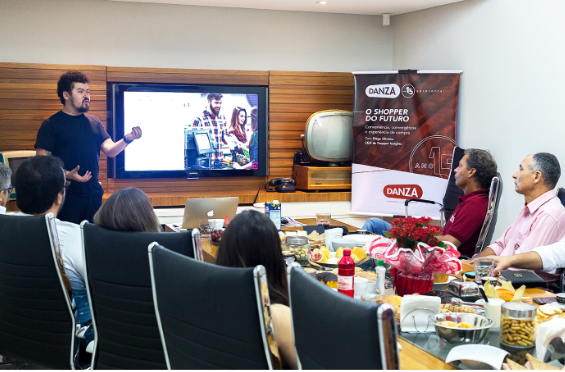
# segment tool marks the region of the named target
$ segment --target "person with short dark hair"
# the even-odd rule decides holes
[[[142,232],[161,232],[161,226],[148,197],[144,192],[137,188],[129,187],[113,193],[97,212],[94,217],[94,223],[104,228],[119,231]]]
[[[64,108],[43,122],[38,132],[35,146],[37,155],[53,155],[59,157],[64,163],[66,177],[71,183],[67,195],[67,202],[59,215],[60,219],[78,224],[83,220],[91,220],[102,203],[103,189],[98,181],[99,165],[99,155],[101,151],[109,157],[114,157],[124,150],[127,145],[136,139],[140,138],[142,133],[140,127],[134,127],[131,132],[118,141],[114,143],[106,131],[100,119],[92,115],[87,114],[90,104],[89,78],[80,71],[69,71],[61,76],[57,84],[57,94]]]
[[[460,253],[469,257],[474,254],[476,246],[488,206],[489,189],[493,177],[497,176],[497,165],[493,157],[488,151],[477,149],[467,149],[455,172],[455,185],[465,193],[459,197],[459,203],[444,227],[441,235],[437,237],[440,241],[446,241],[455,245]],[[384,221],[376,218],[370,218],[362,228],[380,234],[390,229],[391,225]]]
[[[222,99],[223,95],[220,93],[210,93],[207,95],[208,107],[203,112],[203,114],[195,119],[193,123],[192,128],[208,129],[214,146],[215,146],[215,151],[207,155],[212,163],[210,167],[220,167],[224,156],[222,145],[225,141],[225,137],[227,128],[227,121],[224,115],[220,114],[222,103]]]
[[[556,157],[548,153],[529,154],[519,165],[519,170],[512,175],[515,180],[515,192],[524,195],[525,205],[519,213],[514,222],[495,243],[486,248],[476,257],[491,256],[502,256],[497,261],[501,267],[507,264],[511,265],[514,259],[504,257],[529,253],[534,250],[539,253],[544,251],[540,247],[553,244],[565,238],[565,208],[555,194],[555,187],[561,174],[560,165]],[[556,267],[544,261],[542,270],[536,272],[548,282],[554,282],[558,280],[560,270],[556,271]]]
[[[37,156],[29,158],[20,165],[15,175],[15,185],[17,189],[16,202],[21,211],[14,215],[44,215],[51,212],[57,218],[62,207],[65,203],[66,190],[69,184],[65,177],[62,161],[56,157],[47,155],[48,156]],[[58,238],[65,271],[71,285],[72,292],[76,307],[75,316],[78,324],[84,324],[90,320],[91,316],[85,284],[85,267],[82,252],[82,242],[80,226],[76,224],[56,219],[56,225]],[[85,338],[81,341],[83,349],[93,338],[93,329],[86,333]]]
[[[229,267],[254,267],[262,264],[266,270],[272,317],[278,347],[284,364],[296,370],[297,365],[291,326],[291,317],[289,305],[288,288],[285,259],[282,254],[281,243],[278,232],[274,224],[265,214],[252,210],[246,210],[234,218],[225,229],[216,257],[216,264]]]
[[[4,164],[0,162],[0,214],[4,214],[6,212],[6,208],[7,202],[11,192],[12,192],[11,179],[12,172],[10,168]]]

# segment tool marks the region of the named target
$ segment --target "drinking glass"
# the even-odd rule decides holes
[[[481,278],[483,277],[487,277],[492,276],[492,272],[494,268],[494,259],[492,258],[476,258],[475,260],[474,258],[475,268],[475,275]]]
[[[317,225],[321,225],[325,227],[323,228],[326,229],[329,227],[331,219],[331,214],[329,213],[317,213],[316,215]]]
[[[199,228],[201,235],[202,238],[209,238],[212,228],[209,222],[209,220],[205,219],[207,220],[199,220]]]

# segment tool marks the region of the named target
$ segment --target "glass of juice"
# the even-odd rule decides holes
[[[326,229],[329,227],[331,219],[331,214],[329,213],[317,213],[316,215],[317,225],[322,225]]]

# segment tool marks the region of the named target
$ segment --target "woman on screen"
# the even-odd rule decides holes
[[[233,169],[257,169],[258,155],[258,112],[257,108],[253,108],[250,115],[251,117],[251,135],[248,144],[249,162],[245,165],[241,166],[236,162],[233,163]],[[254,163],[257,167],[253,168]]]
[[[288,297],[288,288],[285,262],[281,249],[281,242],[276,227],[265,214],[252,210],[247,210],[237,215],[230,223],[222,236],[216,259],[216,264],[229,267],[254,267],[262,264],[266,270],[272,319],[279,351],[284,365],[291,368],[296,369],[297,365],[291,326],[291,316]]]
[[[248,149],[248,143],[247,135],[245,130],[245,126],[247,122],[247,112],[244,108],[240,107],[235,107],[232,113],[232,117],[227,130],[227,135],[235,137],[235,143],[241,148]]]

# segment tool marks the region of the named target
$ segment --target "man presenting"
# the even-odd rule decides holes
[[[0,163],[0,214],[4,214],[6,211],[6,207],[9,196],[12,190],[11,185],[11,176],[12,172],[10,168],[4,164]]]
[[[211,167],[220,167],[224,156],[222,148],[222,143],[225,143],[225,133],[227,126],[227,122],[225,116],[220,114],[223,94],[219,93],[211,93],[207,95],[208,105],[208,109],[205,109],[202,115],[196,118],[193,124],[193,128],[206,128],[208,129],[213,142],[215,149],[214,153],[208,154],[212,162]]]
[[[100,120],[96,116],[85,114],[89,110],[90,98],[89,85],[90,81],[87,76],[78,71],[69,71],[61,76],[57,84],[57,93],[61,102],[64,106],[63,109],[43,122],[38,132],[35,146],[37,155],[53,155],[59,157],[64,163],[66,179],[72,181],[67,193],[67,200],[59,215],[59,219],[79,224],[83,220],[88,220],[92,222],[92,218],[102,203],[103,190],[98,181],[100,150],[109,157],[117,156],[133,140],[140,138],[142,133],[140,127],[134,127],[131,132],[115,143],[111,139]]]
[[[457,168],[454,170],[456,187],[464,191],[464,195],[459,197],[459,203],[444,227],[443,234],[437,237],[441,241],[447,241],[453,243],[462,255],[473,256],[487,209],[490,184],[497,171],[497,164],[489,152],[477,149],[467,149]],[[375,217],[366,222],[363,228],[377,233],[371,225],[380,224],[379,229],[390,229],[390,224]]]
[[[529,154],[521,163],[518,171],[513,174],[515,181],[515,189],[517,193],[524,195],[525,205],[519,213],[515,221],[505,232],[502,237],[475,257],[494,255],[503,257],[518,255],[514,258],[500,258],[498,265],[504,268],[511,266],[516,259],[530,261],[534,255],[538,255],[543,247],[535,250],[539,253],[532,252],[535,248],[555,243],[565,238],[565,209],[555,194],[554,189],[561,174],[559,162],[554,155],[547,153]],[[538,272],[546,281],[551,282],[557,279],[554,265],[548,263],[549,273]],[[518,262],[520,267],[530,266]],[[544,260],[543,267],[545,272],[546,263]]]

